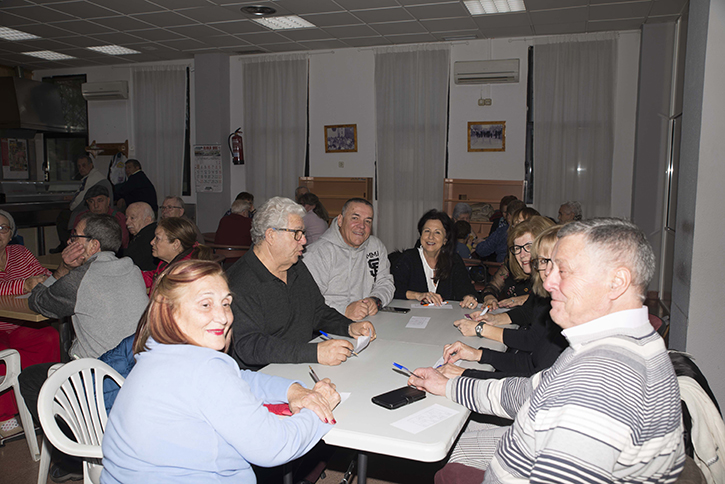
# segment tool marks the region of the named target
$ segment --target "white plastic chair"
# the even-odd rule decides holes
[[[13,389],[21,421],[31,455],[34,461],[39,461],[40,455],[38,444],[32,417],[21,395],[18,380],[18,376],[21,371],[21,362],[19,353],[12,349],[0,350],[0,361],[4,361],[6,368],[6,375],[0,378],[0,393],[11,388]]]
[[[100,483],[102,453],[101,444],[108,419],[104,403],[103,384],[104,378],[111,377],[120,387],[125,379],[111,367],[99,360],[90,358],[72,361],[62,366],[52,373],[44,383],[39,394],[38,405],[39,418],[45,437],[43,443],[38,482],[46,483],[50,461],[50,448],[48,441],[63,453],[84,458],[84,483]],[[76,438],[75,443],[65,435],[56,422],[56,417],[63,419]]]

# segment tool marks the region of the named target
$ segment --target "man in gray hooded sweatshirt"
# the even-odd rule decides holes
[[[379,309],[391,301],[395,290],[386,248],[378,238],[371,235],[373,216],[373,208],[369,201],[361,198],[354,198],[346,201],[341,213],[319,240],[308,247],[303,260],[318,285],[327,305],[335,309],[353,321],[359,321],[370,315],[376,314]]]

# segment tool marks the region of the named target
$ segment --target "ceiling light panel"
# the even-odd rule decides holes
[[[523,0],[464,0],[464,4],[472,15],[479,15],[503,13],[525,11],[525,6]]]
[[[293,15],[291,16],[283,16],[260,18],[253,18],[252,21],[272,29],[275,30],[279,30],[296,29],[317,27],[315,25],[298,16]]]
[[[90,50],[103,53],[110,55],[120,55],[139,54],[142,52],[135,50],[116,45],[105,45],[103,46],[86,47]]]
[[[75,57],[59,53],[53,51],[45,50],[46,51],[41,51],[25,52],[22,54],[35,57],[47,60],[59,60],[74,59]]]
[[[13,29],[6,27],[0,27],[0,38],[10,41],[28,40],[35,39],[39,39],[40,37],[35,35]]]

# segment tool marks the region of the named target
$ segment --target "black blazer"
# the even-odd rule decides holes
[[[417,247],[405,251],[399,256],[391,270],[395,284],[395,299],[406,299],[406,291],[429,292],[422,263]],[[439,281],[436,293],[440,294],[444,300],[460,301],[467,295],[478,296],[464,263],[460,256],[454,252],[452,258],[453,264],[450,277]]]
[[[127,181],[114,187],[115,200],[124,199],[127,206],[136,202],[145,202],[149,204],[156,213],[158,211],[157,198],[157,194],[154,186],[143,171],[138,171],[130,176]]]

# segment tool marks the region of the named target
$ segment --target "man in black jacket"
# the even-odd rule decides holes
[[[123,200],[127,206],[139,201],[148,203],[154,212],[157,212],[158,208],[156,191],[154,186],[143,171],[139,161],[135,159],[129,159],[125,165],[125,169],[127,177],[127,181],[118,185],[114,188],[116,202]]]
[[[126,213],[126,224],[129,232],[133,237],[129,243],[128,248],[123,250],[123,256],[130,257],[139,268],[144,271],[155,269],[160,261],[152,256],[152,249],[150,242],[154,238],[157,225],[155,221],[154,213],[150,205],[144,202],[137,202],[128,206]]]

